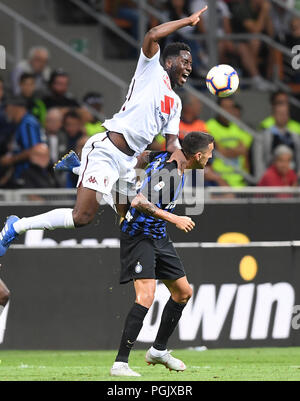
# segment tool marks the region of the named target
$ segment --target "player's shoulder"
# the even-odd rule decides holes
[[[170,159],[171,154],[170,152],[164,151],[151,151],[149,155],[149,163],[151,164],[155,163],[156,164],[165,162]]]
[[[172,153],[165,151],[164,152],[158,151],[154,151],[156,152],[151,152],[149,158],[150,163],[149,166],[151,171],[155,170],[159,171],[164,170],[168,170],[166,171],[171,172],[175,170],[177,172],[178,167],[176,161],[168,162],[172,155]]]

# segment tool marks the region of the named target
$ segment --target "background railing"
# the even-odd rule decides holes
[[[204,195],[205,203],[209,204],[214,203],[275,203],[300,203],[300,188],[282,187],[245,187],[241,188],[223,187],[208,187],[204,189]],[[66,205],[70,206],[74,205],[76,198],[76,189],[21,189],[19,190],[0,190],[0,205],[61,205]],[[184,189],[186,194],[189,192],[189,189]]]

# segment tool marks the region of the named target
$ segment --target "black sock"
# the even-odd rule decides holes
[[[170,298],[164,308],[159,329],[153,347],[158,350],[162,351],[166,349],[168,340],[174,331],[181,317],[184,308],[187,304],[182,304],[176,303],[170,296]]]
[[[139,304],[135,303],[131,309],[126,319],[121,341],[118,354],[116,358],[116,362],[124,362],[128,363],[129,354],[141,330],[143,325],[143,321],[149,309]]]

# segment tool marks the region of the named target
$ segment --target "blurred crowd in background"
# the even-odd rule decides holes
[[[105,118],[103,111],[105,100],[100,92],[94,91],[87,92],[81,100],[71,95],[72,84],[69,74],[58,65],[56,70],[49,67],[55,64],[46,48],[37,46],[30,49],[27,58],[19,63],[11,73],[11,81],[5,82],[0,77],[0,188],[74,188],[78,178],[72,174],[54,174],[53,164],[69,151],[74,150],[80,155],[82,148],[89,137],[104,130],[102,123]],[[263,139],[259,158],[254,158],[255,146],[253,136],[220,114],[204,122],[202,118],[202,105],[199,99],[186,92],[181,92],[183,107],[179,136],[181,140],[190,131],[205,131],[214,135],[217,153],[204,173],[206,186],[222,186],[241,187],[249,185],[247,175],[259,170],[259,186],[298,186],[300,170],[300,113],[291,114],[289,98],[287,92],[271,90],[270,83],[274,61],[277,57],[271,49],[266,49],[264,44],[256,40],[233,42],[225,39],[219,42],[219,62],[229,63],[237,68],[240,74],[250,77],[250,84],[257,89],[269,92],[272,113],[264,119],[256,129]],[[263,32],[290,48],[300,38],[300,18],[294,18],[283,10],[274,6],[267,0],[218,0],[218,26],[220,38],[225,33]],[[191,38],[194,33],[205,33],[208,29],[208,15],[196,26],[168,39],[188,42],[192,49],[194,62],[194,77],[203,76],[208,61],[205,46],[200,40]],[[108,0],[106,10],[117,22],[133,36],[137,36],[138,24],[138,14],[135,2],[128,0]],[[166,20],[181,18],[202,7],[205,3],[201,0],[149,0],[150,4],[160,10]],[[234,97],[218,99],[219,106],[238,119],[243,119],[243,110]],[[165,139],[158,135],[149,149],[165,150]],[[292,84],[298,84],[297,71],[282,78]],[[100,3],[96,0],[87,0],[97,11]],[[159,21],[149,16],[149,27],[157,25]],[[292,6],[300,8],[300,2],[289,0]],[[73,17],[69,9],[68,18]]]

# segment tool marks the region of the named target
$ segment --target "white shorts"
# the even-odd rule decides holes
[[[127,155],[118,149],[109,139],[106,132],[93,135],[86,143],[82,151],[80,171],[77,187],[81,186],[94,190],[103,194],[108,195],[117,187],[119,192],[126,193],[135,191],[135,183],[136,177],[135,168],[137,161],[136,157]]]

